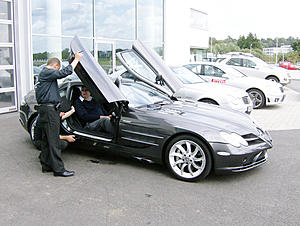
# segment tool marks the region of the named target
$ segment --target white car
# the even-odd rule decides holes
[[[217,63],[204,62],[192,63],[184,66],[197,75],[209,82],[221,84],[225,84],[231,86],[243,89],[249,94],[252,100],[254,109],[262,108],[267,105],[278,104],[282,103],[284,100],[286,95],[283,88],[281,84],[270,81],[264,79],[249,77],[240,72],[234,68],[229,66]]]
[[[178,99],[189,99],[195,101],[203,102],[211,104],[219,105],[226,108],[230,108],[238,111],[250,114],[253,109],[253,104],[248,94],[244,91],[240,89],[227,86],[223,86],[218,84],[209,83],[199,77],[187,69],[183,67],[173,67],[173,79],[178,79],[178,82],[182,84],[181,88],[176,90],[172,96],[176,97]],[[140,73],[138,77],[135,74],[137,70],[130,71],[125,69],[122,69],[112,74],[112,77],[121,77],[123,81],[129,81],[127,80],[138,81],[139,76],[141,79]],[[139,67],[139,71],[143,71],[147,76],[147,78],[156,78],[156,75],[149,76],[149,73],[155,73],[146,68],[146,65],[141,64],[137,67]],[[165,93],[169,93],[165,90],[169,90],[166,86],[165,82],[160,81],[160,82],[153,81],[154,85],[156,83],[159,90],[163,91]],[[140,68],[145,67],[142,69]]]
[[[282,68],[267,64],[267,63],[251,54],[236,52],[229,53],[218,56],[217,63],[229,65],[235,68],[246,75],[250,77],[256,77],[265,79],[277,82],[283,84],[281,85],[286,85],[290,83],[291,79],[288,71]]]

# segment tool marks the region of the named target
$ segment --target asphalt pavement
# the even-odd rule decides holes
[[[247,172],[230,175],[217,176],[213,174],[209,175],[205,180],[194,183],[183,182],[172,178],[165,167],[155,164],[150,164],[122,157],[111,153],[80,149],[73,147],[66,150],[62,155],[67,169],[76,170],[76,176],[68,178],[53,177],[51,173],[42,173],[38,158],[39,153],[32,145],[28,134],[21,126],[18,121],[18,113],[0,115],[1,150],[0,155],[0,225],[177,225],[300,225],[300,156],[298,151],[300,144],[300,128],[298,118],[300,112],[298,87],[296,82],[292,88],[289,84],[286,88],[287,94],[286,102],[281,105],[253,111],[252,115],[264,128],[269,130],[274,142],[274,146],[269,152],[269,161],[260,167]]]

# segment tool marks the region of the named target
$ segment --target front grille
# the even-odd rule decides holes
[[[285,92],[284,91],[283,87],[280,87],[280,88],[281,93]]]
[[[242,96],[242,99],[244,103],[245,104],[249,104],[250,102],[250,98],[248,96],[244,96],[243,98]]]
[[[264,141],[257,136],[253,134],[248,134],[241,136],[247,141],[249,146],[253,145],[262,144],[260,143],[265,143]]]

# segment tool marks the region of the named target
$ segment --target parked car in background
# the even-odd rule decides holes
[[[280,62],[279,65],[280,67],[290,70],[300,70],[300,64],[299,66],[291,63],[292,62],[282,61],[284,62]]]
[[[251,54],[236,52],[224,54],[219,56],[217,62],[223,64],[229,65],[235,68],[246,75],[250,77],[256,77],[265,79],[277,82],[283,84],[281,85],[285,85],[290,84],[291,78],[287,70],[285,70],[282,68],[267,64],[267,63]]]
[[[106,152],[116,152],[166,165],[170,171],[176,178],[186,181],[194,181],[204,178],[213,170],[218,173],[223,172],[241,172],[257,167],[266,162],[268,149],[272,148],[272,140],[269,134],[259,126],[246,114],[212,105],[190,101],[179,101],[174,98],[172,99],[160,91],[154,86],[134,82],[126,83],[120,83],[120,89],[115,85],[90,53],[81,43],[76,36],[71,43],[72,52],[82,51],[83,55],[75,70],[80,80],[67,80],[59,85],[59,94],[71,104],[81,94],[79,89],[83,83],[91,92],[95,101],[102,104],[107,111],[111,113],[113,122],[114,130],[113,134],[86,130],[77,122],[75,113],[61,123],[62,132],[69,134],[75,134],[78,142],[93,148],[105,148]],[[20,122],[27,131],[31,133],[37,113],[34,107],[36,103],[34,91],[31,91],[26,97],[20,108]],[[135,50],[141,53],[152,52],[137,41],[132,45]],[[154,55],[150,63],[160,65],[162,60]],[[161,72],[170,69],[154,67]],[[177,84],[171,78],[167,78],[169,83]]]
[[[172,71],[174,71],[176,76],[182,83],[183,87],[170,96],[179,99],[186,99],[212,104],[218,105],[236,110],[250,114],[253,108],[251,99],[246,92],[240,89],[234,88],[227,86],[223,86],[219,84],[215,84],[209,83],[199,77],[187,69],[183,67],[171,67]],[[122,81],[127,81],[131,80],[135,81],[139,80],[137,76],[124,68],[116,72],[111,76],[116,77],[120,76],[122,79]]]
[[[283,102],[286,95],[283,88],[281,84],[270,81],[264,79],[249,77],[237,70],[233,67],[218,63],[201,62],[197,63],[192,63],[183,66],[185,67],[193,72],[197,75],[209,82],[214,83],[236,87],[242,89],[247,92],[250,96],[253,103],[253,108],[256,109],[261,108],[267,105],[279,104]]]
[[[151,63],[153,57],[160,57],[155,53],[146,51],[142,53],[140,51],[137,55],[133,49],[116,54],[121,63],[126,67],[127,71],[116,71],[122,78],[139,80],[151,86],[153,86],[172,97],[179,99],[181,98],[218,105],[240,111],[240,112],[249,113],[253,110],[253,105],[248,93],[240,89],[224,86],[217,84],[211,84],[207,82],[183,67],[173,67],[172,70],[162,61],[158,63]]]

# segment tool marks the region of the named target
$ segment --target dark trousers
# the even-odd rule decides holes
[[[96,131],[101,131],[106,132],[112,134],[113,134],[113,126],[110,120],[111,119],[106,118],[102,118],[94,121],[90,123],[86,123],[85,128],[89,130]]]
[[[40,119],[39,120],[42,131],[42,135],[41,148],[42,150],[39,158],[43,169],[48,170],[52,170],[55,172],[62,172],[65,170],[63,160],[62,162],[61,154],[59,134],[60,130],[60,122],[59,111],[54,108],[53,106],[41,105],[39,109],[39,114]]]

